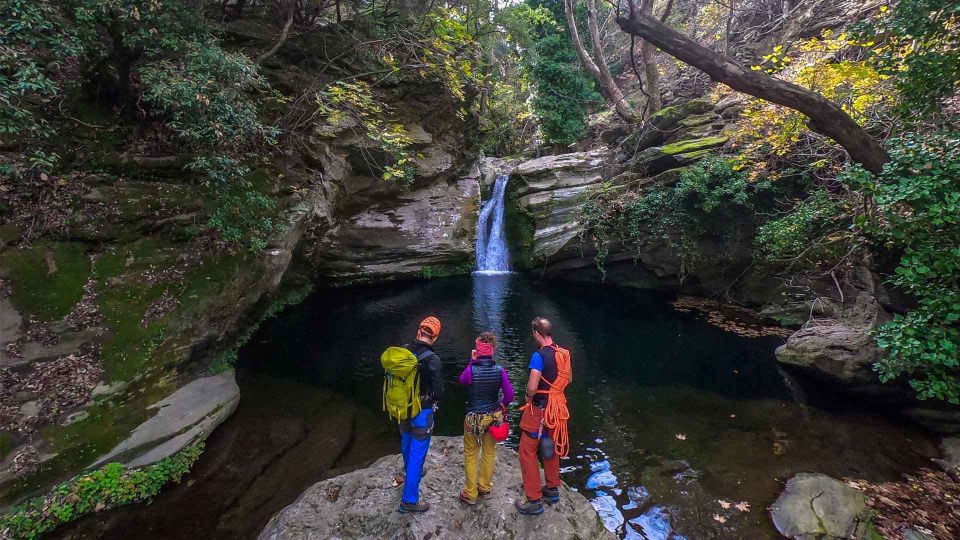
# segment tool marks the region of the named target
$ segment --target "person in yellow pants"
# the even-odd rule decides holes
[[[491,494],[496,454],[496,442],[487,430],[492,424],[502,422],[507,405],[514,400],[514,391],[505,370],[493,360],[496,343],[496,336],[489,332],[484,332],[475,340],[476,347],[472,352],[470,361],[460,376],[459,383],[467,387],[467,412],[464,423],[465,485],[459,497],[462,502],[469,505],[475,505],[478,498],[487,498]]]

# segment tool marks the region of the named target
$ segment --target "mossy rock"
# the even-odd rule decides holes
[[[725,136],[712,136],[703,138],[680,141],[660,147],[660,151],[664,154],[672,156],[680,154],[688,154],[705,150],[721,146],[727,142],[728,138]]]
[[[623,140],[621,147],[631,149],[642,150],[662,144],[676,129],[682,127],[681,122],[687,118],[705,114],[713,110],[714,104],[709,99],[696,99],[666,107],[650,117],[646,124],[646,128],[639,132],[631,135]]]
[[[720,116],[714,113],[710,112],[709,113],[693,115],[684,118],[679,121],[679,125],[683,128],[689,128],[712,124],[720,120]]]
[[[0,267],[10,278],[12,285],[12,303],[21,314],[32,316],[44,321],[52,321],[64,317],[83,296],[83,288],[90,274],[91,266],[86,245],[75,242],[63,242],[41,241],[28,248],[6,250],[0,257]]]
[[[713,110],[714,104],[708,99],[702,98],[700,99],[695,99],[663,108],[655,114],[650,117],[649,123],[660,129],[670,129],[683,119],[695,115],[701,115]]]
[[[713,149],[722,145],[727,141],[727,137],[721,136],[712,136],[692,140],[680,141],[659,147],[649,148],[637,154],[631,164],[632,170],[651,176],[659,174],[670,169],[689,164],[709,155]]]

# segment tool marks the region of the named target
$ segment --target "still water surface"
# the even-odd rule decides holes
[[[94,529],[107,538],[137,529],[143,537],[177,537],[188,528],[207,537],[251,536],[269,517],[310,483],[398,449],[394,427],[379,410],[382,375],[378,356],[386,346],[407,341],[424,315],[437,315],[444,327],[436,348],[444,363],[448,393],[437,416],[437,435],[461,435],[464,392],[456,383],[478,332],[489,329],[501,337],[497,356],[518,389],[525,384],[527,362],[534,346],[528,325],[535,315],[551,319],[557,341],[573,352],[574,380],[569,389],[571,452],[561,464],[563,479],[590,499],[608,528],[626,538],[653,540],[717,538],[777,538],[765,512],[789,476],[806,470],[873,480],[892,479],[927,463],[936,450],[931,435],[869,412],[839,412],[824,402],[801,404],[775,363],[773,352],[781,338],[744,338],[711,325],[695,315],[674,311],[663,296],[606,286],[557,282],[538,283],[523,275],[485,275],[320,292],[263,326],[239,355],[238,374],[243,399],[236,414],[214,434],[192,480],[165,493],[147,510],[132,508],[80,524],[64,536],[78,537]],[[289,424],[306,433],[290,450],[263,457],[288,434],[281,426]],[[351,440],[338,446],[338,456],[321,464],[311,456],[347,432]],[[195,510],[213,499],[235,499],[229,524],[213,502],[205,513]],[[274,481],[278,470],[301,471],[294,480]],[[749,504],[749,511],[722,508],[719,501]],[[266,472],[244,476],[245,463],[256,463]],[[236,513],[246,496],[257,511]],[[185,515],[183,530],[168,522],[177,513]],[[516,434],[505,443],[516,447]]]

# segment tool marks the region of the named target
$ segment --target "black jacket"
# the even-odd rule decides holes
[[[419,357],[426,349],[432,353],[423,358],[420,363],[420,382],[421,404],[423,409],[429,408],[441,400],[444,394],[444,387],[442,371],[441,360],[437,354],[433,352],[433,348],[425,343],[419,341],[415,341],[406,347],[415,355]]]

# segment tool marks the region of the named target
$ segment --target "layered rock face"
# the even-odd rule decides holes
[[[640,235],[637,250],[614,244],[604,258],[604,271],[600,272],[595,261],[596,247],[583,239],[582,215],[584,203],[599,190],[644,192],[650,189],[674,184],[685,167],[717,151],[727,140],[723,133],[724,115],[737,104],[731,101],[715,103],[705,99],[695,99],[665,108],[651,118],[642,130],[625,137],[617,129],[598,137],[614,145],[589,151],[543,157],[500,166],[511,171],[511,193],[515,211],[507,225],[515,231],[511,239],[521,266],[538,269],[546,275],[568,279],[603,280],[608,283],[645,288],[661,288],[711,296],[730,288],[733,296],[755,306],[781,301],[776,287],[772,287],[758,275],[749,275],[743,280],[736,279],[750,264],[749,247],[706,240],[696,247],[706,255],[729,254],[734,263],[722,266],[707,266],[691,270],[685,267],[681,254],[656,234]]]
[[[431,508],[423,514],[401,514],[397,512],[401,488],[392,485],[395,475],[403,469],[402,457],[398,455],[384,457],[369,467],[314,484],[301,495],[299,499],[274,516],[259,536],[260,540],[281,540],[335,538],[378,538],[415,539],[431,538],[460,539],[489,538],[561,538],[610,539],[615,538],[602,524],[595,510],[585,498],[565,485],[561,487],[561,503],[546,507],[541,516],[521,516],[513,507],[514,500],[521,497],[519,459],[516,451],[502,446],[498,447],[492,497],[472,507],[461,504],[457,497],[463,482],[463,446],[461,437],[434,437],[426,459],[424,476],[420,486],[421,500],[431,503]]]

